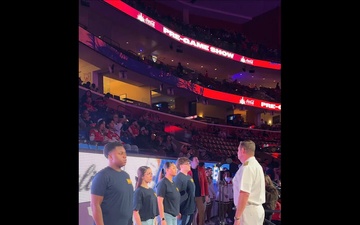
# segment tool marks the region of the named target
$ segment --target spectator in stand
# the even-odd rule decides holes
[[[95,142],[99,145],[104,145],[109,142],[109,138],[106,136],[107,130],[105,124],[106,126],[105,120],[103,119],[99,119],[96,124],[96,126],[90,129],[89,134],[89,139],[91,142]]]
[[[131,146],[131,151],[135,152],[139,152],[139,148],[138,147],[134,142],[135,142],[134,139],[131,138],[131,135],[126,128],[126,125],[125,127],[125,131],[124,129],[122,129],[120,138],[121,140],[126,146],[129,145]],[[122,127],[123,128],[124,128],[124,126]]]
[[[88,89],[92,88],[91,87],[91,82],[90,81],[86,81],[88,82],[84,83],[84,87]]]
[[[141,127],[140,132],[140,134],[136,137],[135,142],[136,144],[139,148],[143,148],[147,149],[151,148],[149,131],[144,127]]]
[[[281,225],[281,197],[280,195],[279,198],[277,202],[276,203],[275,210],[279,210],[280,212],[275,212],[273,213],[271,222],[275,224],[276,225]]]
[[[136,120],[134,120],[134,119],[130,121],[130,124],[127,130],[130,135],[129,136],[131,140],[132,143],[136,143],[135,142],[136,137],[140,134],[140,128]]]
[[[180,149],[179,157],[185,157],[189,158],[190,157],[189,150],[190,150],[190,146],[186,145],[182,145]]]
[[[164,147],[162,143],[163,137],[162,139],[161,135],[157,135],[155,131],[152,131],[151,135],[150,136],[150,146],[155,152],[155,154],[165,156],[166,154],[165,150],[164,152]],[[161,142],[160,140],[161,138]]]
[[[107,95],[103,95],[105,96],[101,96],[96,99],[93,104],[96,109],[97,109],[99,117],[103,117],[103,118],[107,117],[109,108],[108,107],[108,102],[109,96]]]
[[[80,105],[83,105],[86,101],[88,97],[91,97],[92,99],[92,91],[90,90],[86,90],[84,94],[81,96],[80,101]]]
[[[167,136],[166,134],[166,139],[164,143],[165,149],[164,149],[166,153],[166,156],[173,157],[177,157],[178,153],[177,155],[177,147],[173,140],[173,136],[168,134]]]
[[[141,116],[137,119],[137,123],[138,123],[140,127],[144,127],[148,129],[146,130],[150,131],[148,132],[151,133],[151,128],[152,124],[150,119],[149,117],[149,113],[145,113],[145,114]]]
[[[121,137],[121,132],[123,124],[127,122],[126,116],[120,117],[119,118],[119,114],[115,112],[115,113],[112,114],[112,117],[114,121],[115,126],[114,127],[115,131],[118,135],[119,136]]]
[[[95,92],[98,92],[98,88],[97,88],[95,83],[92,83],[90,87],[90,91],[91,90]]]
[[[210,155],[206,149],[199,149],[200,156],[201,160],[208,161],[212,160],[211,159],[211,156]]]
[[[263,119],[261,119],[260,122],[260,128],[263,129],[267,129],[268,127],[268,126],[265,120]]]
[[[266,198],[266,202],[262,204],[265,210],[265,219],[271,222],[273,213],[266,210],[275,210],[276,204],[276,203],[278,200],[279,194],[272,180],[269,175],[265,175],[265,182]],[[264,219],[264,225],[266,225],[268,224]]]
[[[281,187],[281,167],[280,166],[273,169],[274,171],[274,177],[273,181],[275,182],[278,187]]]
[[[89,112],[94,112],[98,111],[98,110],[95,105],[93,100],[92,97],[87,97],[85,103],[84,101],[83,106],[85,106]]]
[[[273,168],[274,164],[272,163],[273,159],[272,158],[270,162],[270,160],[266,160],[267,164],[266,168],[265,169],[265,174],[270,176],[271,181],[272,180],[276,179],[275,178],[274,166]]]
[[[82,107],[85,107],[88,111],[89,112],[91,117],[95,120],[100,119],[98,118],[102,118],[103,117],[99,117],[96,112],[99,110],[95,107],[94,102],[91,97],[87,97],[85,103],[82,104]]]
[[[115,131],[115,125],[114,120],[110,118],[111,119],[107,119],[106,123],[107,133],[105,134],[106,136],[109,140],[109,142],[121,142],[126,150],[129,151],[138,151],[138,147],[135,145],[131,145],[123,142],[120,137],[119,137]]]
[[[115,132],[115,127],[114,129],[115,125],[114,120],[110,118],[106,120],[106,124],[105,125],[107,129],[107,131],[105,135],[108,137],[110,143],[111,142],[121,142],[120,136]]]
[[[188,142],[186,143],[190,143],[192,139],[192,132],[189,128],[185,127],[184,130],[184,134],[183,141]]]
[[[91,117],[88,111],[89,110],[87,110],[83,108],[79,117],[79,136],[81,136],[81,139],[89,140],[89,132],[91,128],[95,127],[96,123],[94,123],[91,119]]]

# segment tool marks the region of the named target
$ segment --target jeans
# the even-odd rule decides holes
[[[167,213],[164,213],[164,217],[166,221],[166,224],[169,225],[177,225],[177,217]],[[158,218],[158,224],[161,224],[161,219],[159,215]]]
[[[177,225],[185,225],[189,222],[191,215],[181,215],[181,219],[178,219],[177,221]]]
[[[154,225],[154,219],[149,219],[145,221],[141,221],[141,224],[144,225]]]

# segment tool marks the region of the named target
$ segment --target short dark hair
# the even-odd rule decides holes
[[[170,161],[166,161],[164,165],[163,164],[163,169],[165,173],[167,168],[168,170],[173,163],[176,167],[176,164],[174,162]]]
[[[194,157],[198,157],[194,155],[191,155],[189,158],[190,161],[192,161]]]
[[[123,147],[122,143],[120,142],[110,142],[106,144],[105,144],[103,152],[105,157],[108,158],[108,154],[112,151],[117,147]]]

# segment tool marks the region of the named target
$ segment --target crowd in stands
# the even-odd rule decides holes
[[[183,18],[179,18],[174,16],[167,16],[159,14],[156,8],[144,3],[144,1],[138,0],[124,0],[125,3],[156,20],[165,26],[183,35],[212,45],[223,49],[253,58],[275,62],[280,62],[281,57],[281,53],[279,49],[268,48],[260,43],[253,42],[247,38],[245,34],[224,29],[213,29],[203,26],[183,22]]]
[[[216,78],[209,77],[208,73],[203,74],[190,68],[186,68],[179,61],[177,66],[172,66],[164,64],[161,60],[154,62],[150,56],[140,56],[134,52],[120,48],[120,46],[113,43],[117,42],[107,38],[103,38],[103,40],[113,47],[123,52],[127,52],[128,56],[132,58],[160,69],[165,74],[170,74],[191,82],[195,83],[201,86],[212,89],[243,96],[275,102],[281,102],[281,89],[278,82],[275,87],[266,87],[258,86],[255,84],[241,84],[236,80],[219,80]],[[191,37],[198,39],[201,37],[213,37],[209,40],[201,40],[207,43],[210,41],[214,41],[213,45],[219,47],[223,47],[224,43],[229,43],[229,40],[225,40],[224,37],[232,38],[234,42],[228,50],[233,51],[237,49],[236,47],[238,42],[237,36],[245,36],[242,34],[234,34],[235,38],[228,32],[221,30],[211,30],[204,27],[193,26],[188,24],[184,24],[175,18],[160,16],[154,9],[147,6],[141,1],[126,0],[125,2],[140,11],[152,16],[162,22],[173,24],[170,26],[181,30],[177,31],[187,36],[187,33],[191,34]],[[244,52],[238,52],[241,54],[260,59],[264,59],[260,57],[266,53],[259,55],[254,55],[253,49],[264,49],[257,52],[267,52],[265,47],[254,48],[250,45],[249,50],[250,48],[251,52],[247,52],[243,49]],[[87,84],[94,90],[93,84]],[[246,39],[247,46],[251,42]],[[87,26],[79,25],[87,29]]]
[[[263,130],[226,126],[222,126],[211,124],[203,125],[181,118],[176,121],[170,117],[163,116],[166,114],[149,109],[132,108],[131,110],[119,110],[119,107],[109,107],[109,101],[116,102],[116,100],[109,98],[109,94],[102,95],[85,88],[79,98],[79,141],[84,142],[98,146],[102,146],[111,141],[120,141],[124,144],[128,150],[172,157],[185,156],[189,156],[194,154],[199,155],[199,159],[210,160],[218,160],[220,154],[223,160],[236,154],[238,142],[242,140],[249,139],[254,141],[260,148],[263,146],[275,146],[280,147],[281,133]],[[169,128],[175,128],[176,132],[174,132]]]

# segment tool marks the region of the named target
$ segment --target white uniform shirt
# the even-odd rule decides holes
[[[248,202],[258,205],[265,203],[265,181],[263,169],[261,165],[258,162],[255,157],[250,157],[247,161],[243,163],[236,173],[232,180],[233,185],[234,205],[237,206],[238,202],[239,195],[241,190],[245,192],[250,193],[249,197]]]

